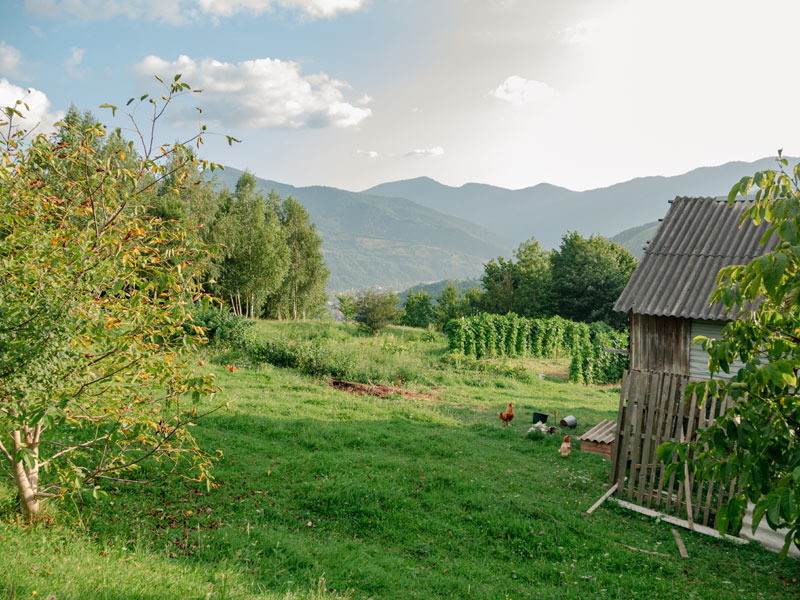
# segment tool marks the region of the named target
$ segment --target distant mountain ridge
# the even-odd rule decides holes
[[[584,235],[599,234],[623,244],[637,256],[642,256],[642,246],[651,238],[661,217],[667,212],[669,201],[677,196],[724,196],[741,177],[776,166],[774,157],[751,162],[732,162],[717,166],[702,167],[677,176],[643,177],[601,188],[581,192],[545,183],[517,190],[472,182],[458,187],[444,185],[428,177],[384,183],[359,193],[325,186],[297,187],[256,177],[259,187],[266,193],[273,189],[283,197],[291,194],[307,208],[323,239],[323,251],[331,274],[328,287],[331,292],[375,286],[401,290],[421,283],[480,277],[487,260],[499,256],[510,257],[512,248],[534,235],[546,248],[557,248],[565,232],[576,231]],[[229,167],[217,173],[217,180],[232,188],[242,172]],[[792,165],[800,159],[786,157]]]
[[[272,189],[282,197],[291,195],[306,207],[323,240],[322,250],[331,273],[328,284],[330,292],[376,286],[401,290],[421,282],[431,282],[446,279],[467,279],[480,275],[484,263],[490,258],[510,253],[510,244],[495,233],[457,217],[446,215],[403,198],[388,198],[322,186],[298,187],[256,177],[257,185],[266,194]],[[217,181],[233,189],[242,171],[227,166],[224,171],[216,171]]]
[[[652,240],[661,222],[656,221],[628,229],[610,238],[614,242],[624,247],[632,253],[637,259],[641,260],[644,255],[646,245]]]
[[[585,235],[596,233],[608,237],[641,224],[655,221],[666,213],[668,201],[677,196],[726,196],[730,189],[741,177],[776,166],[775,158],[765,158],[752,162],[731,162],[717,166],[698,168],[681,175],[641,177],[607,187],[579,192],[545,183],[517,190],[483,184],[469,183],[459,187],[448,186],[426,177],[381,184],[368,189],[364,193],[381,196],[402,197],[444,213],[451,214],[476,223],[509,237],[515,245],[534,236],[548,248],[558,247],[563,234],[573,229]],[[792,165],[800,159],[786,157]]]

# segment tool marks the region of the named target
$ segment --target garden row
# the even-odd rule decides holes
[[[529,319],[512,314],[502,315],[483,313],[472,317],[451,320],[445,328],[451,352],[479,358],[486,358],[506,356],[511,357],[554,358],[565,356],[572,356],[569,372],[570,380],[579,383],[612,383],[620,380],[623,372],[628,366],[628,355],[607,352],[605,348],[626,349],[629,337],[600,322],[589,324],[567,320],[557,316],[546,319]]]

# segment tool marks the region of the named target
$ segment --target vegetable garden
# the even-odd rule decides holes
[[[570,381],[587,384],[608,383],[619,381],[628,365],[628,355],[607,352],[603,348],[624,349],[628,344],[628,335],[617,331],[602,322],[589,324],[567,320],[557,316],[547,319],[529,319],[512,314],[500,315],[484,313],[471,317],[451,320],[445,328],[451,352],[481,359],[504,356],[513,357],[554,358],[565,356],[572,356],[569,372]]]

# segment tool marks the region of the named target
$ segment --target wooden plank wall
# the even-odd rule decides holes
[[[673,476],[664,478],[665,465],[657,459],[656,448],[666,440],[681,441],[682,433],[685,440],[695,440],[697,430],[713,423],[716,417],[730,406],[728,398],[722,403],[713,398],[705,405],[699,408],[695,394],[687,399],[684,393],[689,377],[678,374],[631,370],[625,372],[621,389],[616,438],[612,457],[611,484],[618,483],[616,495],[635,503],[683,518],[688,518],[686,497],[688,493],[695,523],[711,524],[721,503],[733,493],[733,487],[727,489],[714,481],[695,481],[692,476],[687,485]]]
[[[689,353],[691,341],[690,328],[690,320],[672,317],[661,317],[636,314],[632,314],[630,325],[630,366],[631,370],[654,371],[687,375],[689,371]]]

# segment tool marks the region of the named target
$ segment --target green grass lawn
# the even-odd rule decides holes
[[[619,389],[580,386],[558,381],[566,372],[567,361],[522,361],[468,366],[445,363],[444,340],[425,341],[421,330],[399,329],[374,339],[357,336],[352,329],[334,324],[258,324],[255,336],[319,337],[357,356],[353,369],[367,379],[404,385],[434,395],[424,399],[359,396],[332,389],[322,380],[270,366],[247,366],[240,356],[237,373],[212,364],[230,405],[193,429],[203,448],[221,451],[214,489],[178,479],[144,488],[123,487],[99,498],[54,509],[50,520],[29,528],[17,527],[10,490],[0,492],[0,597],[76,599],[368,598],[381,599],[436,598],[514,599],[537,598],[797,598],[800,593],[800,564],[750,545],[741,547],[682,530],[690,559],[680,559],[669,526],[606,504],[590,518],[583,513],[604,491],[610,463],[576,448],[566,460],[557,454],[561,436],[536,440],[526,437],[533,409],[576,415],[581,432],[603,418],[615,417]],[[513,401],[517,416],[511,427],[503,427],[496,415]],[[669,558],[630,551],[621,544],[668,554]]]

